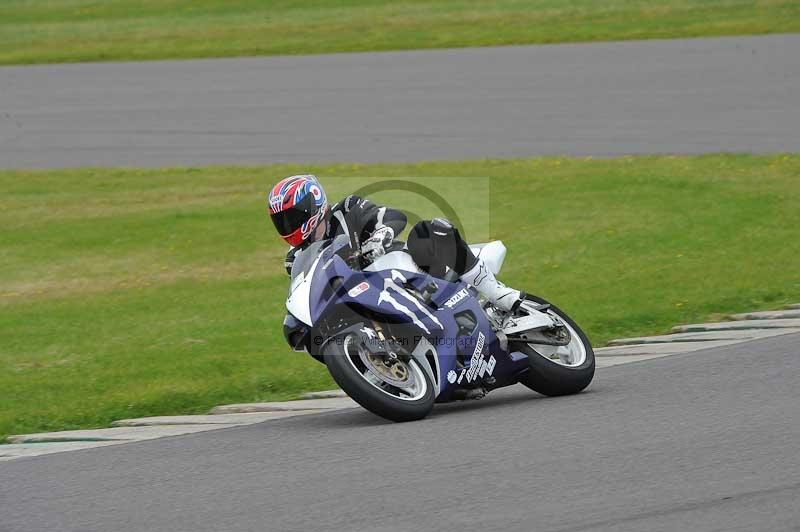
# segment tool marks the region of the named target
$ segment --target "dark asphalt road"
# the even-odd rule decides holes
[[[6,532],[51,530],[85,532],[357,530],[384,531],[435,530],[569,531],[740,530],[799,530],[800,524],[800,357],[798,334],[600,370],[587,394],[550,400],[518,388],[497,391],[481,402],[440,406],[426,421],[408,424],[388,424],[360,409],[290,419],[194,435],[18,460],[0,464],[0,530]]]
[[[800,151],[800,35],[775,36],[334,55],[136,63],[0,68],[0,168],[91,166],[143,166],[326,161],[407,161],[566,154],[599,156],[644,153],[765,152]]]

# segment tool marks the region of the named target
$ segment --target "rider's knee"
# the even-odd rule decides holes
[[[414,225],[410,232],[407,243],[408,250],[415,262],[425,271],[436,277],[443,277],[448,267],[460,275],[473,266],[476,259],[466,243],[461,237],[459,231],[449,221],[439,218],[431,220],[423,220]]]

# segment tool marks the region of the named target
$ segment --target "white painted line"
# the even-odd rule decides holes
[[[97,441],[95,442],[66,442],[36,443],[16,444],[0,445],[0,461],[8,461],[21,458],[56,453],[108,446],[127,442],[125,441]]]
[[[706,331],[683,333],[672,333],[674,334],[618,339],[613,340],[608,344],[612,346],[657,343],[682,342],[706,342],[720,340],[733,340],[748,341],[754,339],[764,338],[800,332],[800,328],[796,329],[785,328],[787,329],[757,329],[735,330]]]
[[[689,342],[653,343],[616,346],[594,349],[597,358],[608,356],[641,355],[648,354],[654,355],[657,354],[666,355],[686,353],[706,349],[725,346],[740,343],[740,340],[729,340],[725,341]]]
[[[329,390],[324,391],[312,392],[305,393],[301,395],[301,399],[304,400],[322,399],[335,398],[348,397],[343,390],[339,389]]]
[[[788,310],[769,311],[745,313],[732,315],[731,318],[735,320],[754,320],[777,319],[800,319],[800,309],[786,309]]]
[[[11,443],[73,442],[102,441],[137,441],[206,431],[235,426],[230,424],[222,424],[212,425],[207,424],[203,425],[180,425],[136,427],[120,427],[90,430],[82,430],[51,432],[8,436],[7,440]]]
[[[730,330],[755,329],[780,328],[800,328],[800,319],[782,319],[768,320],[748,320],[724,322],[699,324],[680,325],[673,328],[672,332],[686,332],[707,331]]]
[[[307,410],[273,411],[261,413],[254,413],[193,416],[164,416],[115,421],[115,427],[104,429],[54,432],[9,436],[10,445],[0,445],[0,461],[5,461],[32,456],[77,450],[140,441],[247,425],[269,420],[311,414],[328,410]]]
[[[303,411],[281,411],[257,413],[248,413],[213,415],[160,416],[119,420],[112,423],[113,427],[162,426],[167,425],[204,425],[209,424],[244,425],[262,422],[268,420],[294,416],[314,412],[314,410],[305,410]]]
[[[285,411],[308,410],[333,410],[345,408],[354,408],[360,406],[348,397],[340,397],[342,398],[320,399],[280,402],[252,403],[224,405],[216,407],[210,411],[211,415],[241,413],[266,412]]]
[[[652,354],[648,355],[613,356],[597,357],[596,360],[596,368],[604,368],[635,362],[645,361],[658,358],[662,358],[670,355],[664,354]]]

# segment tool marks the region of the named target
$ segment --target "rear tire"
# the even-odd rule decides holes
[[[322,349],[325,363],[334,380],[346,394],[367,410],[386,419],[397,422],[402,422],[418,420],[426,417],[433,407],[435,398],[433,384],[427,373],[419,367],[413,358],[408,365],[419,370],[414,372],[415,378],[425,380],[419,384],[425,388],[420,392],[421,397],[414,399],[401,399],[383,391],[366,380],[349,359],[345,338],[333,338]]]
[[[582,343],[585,350],[585,360],[577,366],[567,366],[554,361],[536,351],[532,346],[526,343],[509,341],[509,350],[522,352],[529,356],[530,371],[519,380],[522,384],[541,394],[549,396],[559,396],[579,393],[589,385],[593,378],[595,370],[595,356],[588,338],[578,325],[565,313],[551,304],[548,311],[558,316],[562,321],[566,322]],[[538,304],[550,304],[543,299],[528,294],[526,298]]]

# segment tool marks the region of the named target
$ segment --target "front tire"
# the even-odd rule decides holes
[[[409,376],[413,378],[413,386],[406,389],[396,387],[380,380],[380,374],[367,368],[363,361],[363,356],[358,353],[360,339],[357,335],[351,334],[346,336],[334,338],[325,345],[322,351],[325,363],[334,380],[346,394],[367,410],[383,418],[397,422],[414,421],[426,417],[433,407],[435,398],[434,386],[428,375],[413,358],[404,364]]]
[[[509,341],[509,350],[522,352],[528,355],[530,370],[519,380],[522,384],[541,394],[549,396],[559,396],[579,393],[589,385],[593,378],[595,370],[595,356],[591,345],[586,335],[576,323],[565,313],[551,304],[546,312],[556,316],[567,325],[573,338],[569,346],[562,348]],[[550,304],[544,299],[527,294],[527,299],[537,304]],[[576,359],[569,363],[564,362],[570,360],[563,354],[564,349]],[[559,348],[562,352],[559,358]]]

